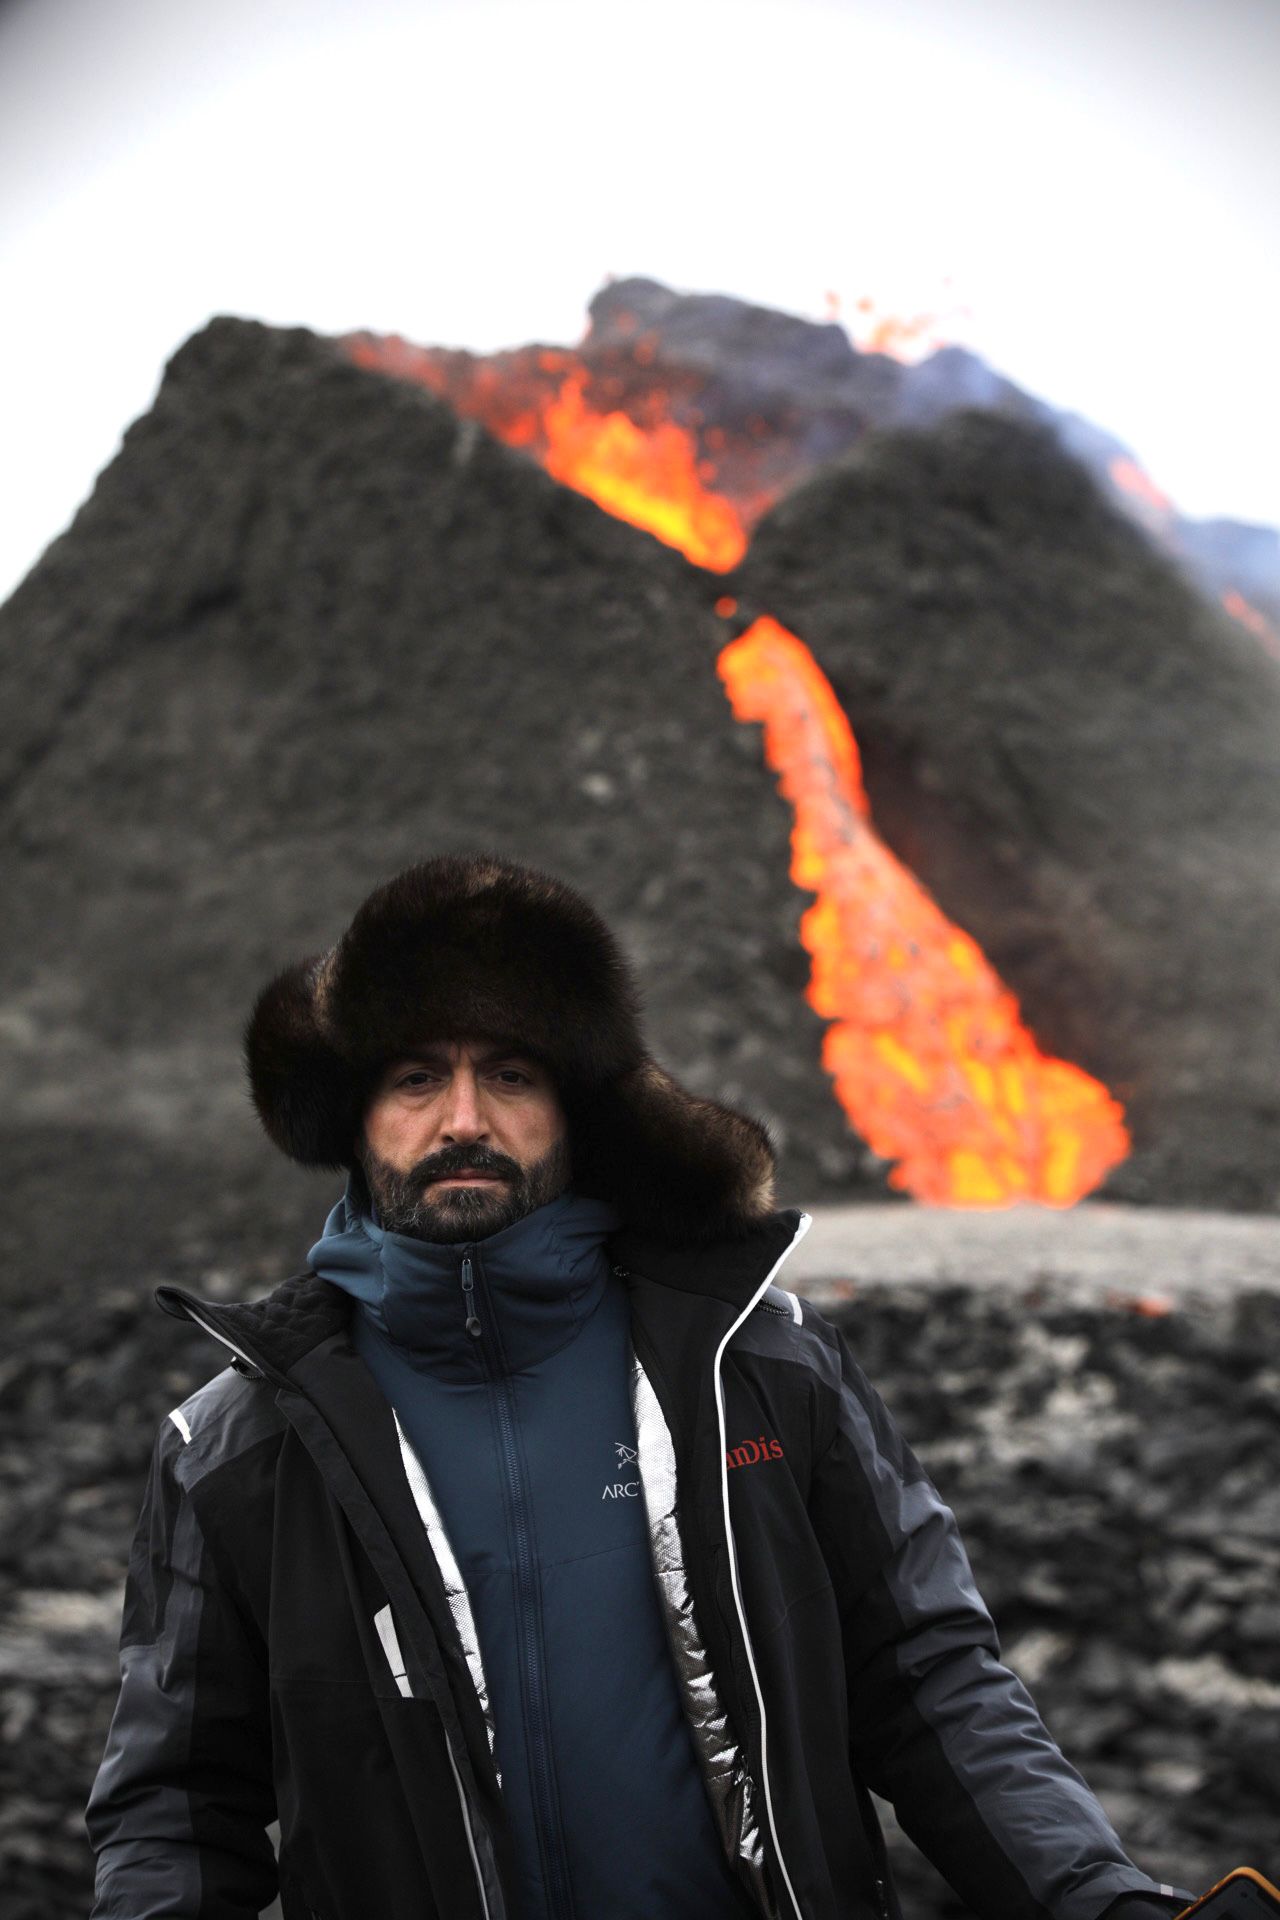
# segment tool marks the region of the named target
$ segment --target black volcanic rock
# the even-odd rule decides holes
[[[580,352],[588,362],[602,362],[616,352],[631,357],[638,338],[648,340],[663,371],[691,371],[756,387],[761,396],[777,390],[791,392],[804,383],[840,384],[857,377],[862,360],[878,357],[859,354],[842,325],[819,323],[722,294],[681,293],[646,277],[634,276],[606,284],[589,302],[590,328]],[[900,380],[904,369],[887,359],[882,373]]]
[[[979,407],[1045,425],[1057,419],[1052,409],[991,369],[978,355],[957,346],[942,347],[912,365],[881,352],[857,349],[840,323],[813,321],[718,294],[681,293],[638,276],[608,284],[589,304],[590,326],[577,355],[595,374],[627,381],[633,399],[652,383],[692,394],[699,422],[740,432],[754,418],[789,445],[790,485],[818,461],[849,450],[864,431],[904,425],[932,426],[962,408]],[[1120,443],[1098,433],[1097,459],[1125,452]]]
[[[758,734],[735,723],[713,667],[724,630],[708,609],[720,583],[553,481],[421,391],[359,370],[312,335],[220,320],[186,345],[87,506],[0,616],[0,698],[6,711],[8,930],[0,992],[10,1088],[3,1121],[34,1181],[52,1163],[77,1201],[68,1218],[56,1192],[29,1222],[19,1181],[6,1209],[29,1274],[47,1258],[130,1268],[142,1203],[172,1213],[175,1241],[204,1245],[274,1220],[279,1259],[296,1264],[335,1184],[299,1176],[261,1140],[241,1088],[238,1034],[255,990],[279,964],[330,943],[370,886],[402,864],[443,849],[488,847],[553,869],[588,890],[638,959],[656,1051],[693,1084],[741,1103],[774,1124],[794,1195],[874,1184],[818,1064],[820,1024],[802,999],[807,967],[795,930],[806,900],[788,882],[790,816],[762,765]]]
[[[1122,1196],[1272,1209],[1280,1200],[1276,1145],[1280,1111],[1280,667],[1243,627],[1200,601],[1041,430],[973,412],[925,433],[870,437],[852,457],[801,486],[762,521],[732,587],[746,613],[769,611],[807,640],[852,719],[878,829],[951,915],[973,934],[1021,1002],[1040,1043],[1095,1072],[1127,1102],[1137,1150],[1109,1188]]]

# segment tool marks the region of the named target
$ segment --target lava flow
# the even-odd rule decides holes
[[[1262,613],[1250,603],[1237,590],[1229,590],[1222,595],[1222,603],[1227,612],[1244,625],[1273,657],[1280,659],[1280,635]]]
[[[808,1001],[829,1022],[822,1057],[851,1125],[892,1168],[889,1183],[935,1205],[994,1206],[1025,1200],[1066,1207],[1087,1194],[1129,1151],[1122,1111],[1109,1092],[1080,1069],[1042,1054],[1019,1019],[1018,1007],[971,938],[953,925],[878,838],[871,823],[854,735],[825,677],[802,641],[765,617],[723,649],[718,666],[737,719],[763,723],[766,757],[794,811],[791,877],[816,898],[801,921],[801,938],[812,959]],[[716,476],[687,427],[662,417],[641,426],[622,410],[592,407],[587,373],[571,354],[545,351],[503,369],[363,335],[348,346],[359,363],[426,384],[501,440],[531,453],[556,478],[714,571],[728,571],[746,551],[747,515],[712,486]],[[728,617],[735,605],[726,596],[716,608]]]
[[[585,402],[583,376],[569,375],[543,417],[548,450],[542,462],[552,476],[590,497],[606,510],[682,550],[694,562],[715,571],[729,571],[742,557],[748,541],[736,508],[704,484],[691,434],[672,421],[660,421],[653,429],[641,429],[623,411],[596,412]]]
[[[1126,494],[1142,508],[1150,523],[1157,528],[1162,528],[1173,519],[1175,511],[1173,502],[1134,459],[1117,455],[1110,461],[1108,470],[1113,484],[1120,491]]]
[[[359,335],[348,343],[356,363],[428,386],[464,417],[480,421],[497,439],[530,453],[555,479],[595,500],[603,509],[684,552],[695,563],[715,571],[728,571],[743,557],[748,534],[739,508],[713,489],[714,469],[699,453],[693,434],[673,420],[661,417],[662,390],[650,396],[659,417],[642,427],[619,408],[596,408],[587,399],[587,375],[571,354],[552,349],[511,357],[506,369],[415,347],[397,338]],[[757,513],[770,503],[760,498]]]
[[[850,1121],[876,1153],[895,1164],[890,1183],[932,1203],[989,1207],[1023,1199],[1068,1206],[1092,1189],[1129,1150],[1120,1107],[1101,1085],[1073,1065],[1043,1056],[1020,1021],[1017,1004],[970,937],[955,927],[879,839],[871,823],[855,741],[843,711],[807,646],[767,616],[722,650],[718,666],[737,719],[763,723],[766,757],[794,811],[791,878],[817,898],[801,920],[801,939],[812,960],[808,1001],[831,1024],[822,1055]]]

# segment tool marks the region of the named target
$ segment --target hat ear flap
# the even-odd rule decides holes
[[[306,1166],[338,1168],[351,1165],[361,1115],[351,1070],[325,1037],[318,1018],[316,985],[322,962],[314,957],[277,975],[259,995],[244,1033],[244,1051],[253,1101],[267,1134],[282,1151]]]
[[[763,1125],[717,1102],[690,1094],[650,1059],[597,1094],[582,1113],[569,1112],[575,1190],[610,1200],[625,1220],[640,1223],[657,1238],[707,1240],[746,1233],[773,1211],[775,1156]]]

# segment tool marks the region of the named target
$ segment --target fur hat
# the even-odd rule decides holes
[[[377,1074],[389,1059],[429,1040],[465,1037],[510,1040],[542,1061],[552,1074],[569,1123],[575,1190],[610,1200],[628,1224],[667,1238],[708,1238],[747,1229],[771,1211],[774,1158],[766,1134],[755,1121],[684,1090],[647,1055],[641,1032],[639,998],[629,967],[609,929],[581,895],[551,876],[493,858],[443,856],[405,870],[371,893],[334,949],[284,970],[259,995],[246,1031],[245,1050],[253,1100],[268,1135],[286,1154],[307,1166],[354,1166],[363,1112]]]

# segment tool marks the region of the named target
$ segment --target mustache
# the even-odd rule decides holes
[[[405,1177],[406,1186],[420,1188],[435,1180],[469,1171],[482,1172],[514,1182],[521,1178],[522,1169],[515,1161],[492,1148],[477,1144],[471,1147],[457,1145],[442,1149],[424,1158],[413,1166]]]

